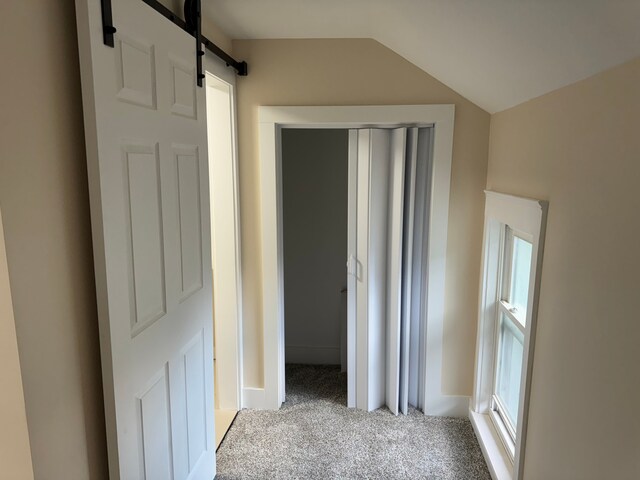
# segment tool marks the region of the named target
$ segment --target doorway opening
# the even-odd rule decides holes
[[[330,395],[334,401],[347,405],[347,275],[345,264],[347,256],[349,132],[345,129],[282,129],[282,170],[285,334],[286,392],[288,403],[300,397]]]
[[[242,407],[241,318],[240,251],[239,236],[238,199],[234,84],[235,78],[210,59],[205,58],[206,73],[206,104],[209,170],[212,262],[214,355],[214,417],[216,448],[220,445],[237,413]]]
[[[424,337],[427,261],[430,205],[432,126],[397,126],[383,128],[315,129],[282,128],[281,133],[282,203],[283,227],[285,364],[340,366],[347,376],[344,382],[347,406],[371,411],[386,405],[394,414],[406,414],[410,406],[420,409],[424,403]],[[318,369],[308,369],[310,390],[316,380]],[[286,379],[286,386],[300,386]],[[295,369],[286,368],[287,375]]]
[[[259,143],[261,179],[260,198],[262,224],[261,241],[262,257],[264,382],[257,408],[278,409],[285,399],[285,319],[282,190],[282,131],[288,128],[307,129],[396,129],[400,127],[432,129],[432,168],[429,186],[428,251],[424,261],[429,265],[424,287],[427,292],[424,308],[424,367],[421,372],[424,414],[462,417],[468,414],[468,397],[442,393],[444,294],[454,116],[454,105],[398,105],[388,106],[259,107]],[[363,356],[362,362],[359,355],[369,350],[366,342],[373,340],[366,329],[358,329],[358,367],[356,372],[356,349],[351,347],[356,335],[347,334],[348,398],[348,405],[354,406],[355,398],[367,398],[367,375],[381,366]],[[349,279],[358,275],[358,257],[349,262]],[[357,175],[358,180],[368,177]],[[353,327],[348,319],[348,329]]]

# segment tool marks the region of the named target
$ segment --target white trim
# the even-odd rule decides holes
[[[511,468],[513,464],[515,451],[515,442],[514,444],[515,433],[503,418],[502,410],[504,410],[500,405],[499,399],[494,394],[493,401],[496,402],[496,406],[500,412],[494,409],[489,410],[488,415],[498,434],[499,439],[501,440],[505,451],[509,459]]]
[[[205,48],[205,53],[203,63],[204,69],[206,73],[212,74],[212,75],[235,88],[237,74],[232,68],[229,68],[225,62],[207,50]]]
[[[341,350],[340,346],[318,346],[296,345],[286,345],[285,350],[285,359],[286,363],[296,363],[322,365],[340,365],[340,360]]]
[[[282,127],[301,128],[377,128],[416,125],[434,127],[433,168],[429,237],[429,263],[427,308],[426,377],[424,392],[424,412],[430,415],[466,416],[469,397],[444,395],[441,390],[442,378],[442,351],[445,291],[446,254],[454,117],[454,105],[405,105],[392,106],[259,107],[259,143],[261,178],[262,262],[265,408],[277,410],[284,399],[284,331],[282,241],[280,131]]]
[[[522,397],[519,405],[514,459],[512,469],[513,473],[508,478],[520,480],[523,474],[525,447],[537,317],[542,262],[548,202],[486,191],[485,216],[481,282],[474,393],[472,404],[472,420],[486,417],[488,422],[493,388],[495,359],[494,358],[500,291],[499,293],[503,253],[504,229],[508,226],[512,229],[530,236],[533,246],[530,280],[531,284],[526,319],[522,373],[520,390]],[[482,444],[488,439],[479,434],[478,437],[488,462],[496,462],[494,449]],[[499,446],[504,456],[510,457],[501,441]]]
[[[427,415],[463,417],[467,415],[469,404],[469,396],[444,395],[441,390],[442,380],[442,353],[445,301],[445,285],[451,170],[453,139],[453,109],[449,120],[434,123],[434,131],[432,135],[433,147],[433,156],[431,176],[430,208],[429,219],[428,258],[427,262],[428,268],[426,306],[425,352],[424,367],[425,374],[423,411]]]
[[[243,408],[252,409],[264,409],[265,399],[265,389],[261,388],[245,387],[243,390]]]
[[[277,125],[281,127],[304,128],[329,128],[333,129],[342,128],[394,128],[400,126],[418,125],[422,126],[450,124],[450,131],[453,133],[454,105],[393,105],[389,106],[295,106],[291,107],[265,106],[259,107],[259,124]],[[449,145],[449,151],[453,146]]]
[[[468,414],[487,464],[493,480],[511,480],[512,463],[510,460],[498,434],[491,420],[487,414],[478,414],[469,408]]]
[[[213,267],[214,315],[219,319],[224,318],[224,323],[220,321],[216,324],[216,337],[220,337],[215,355],[218,362],[224,362],[226,367],[222,375],[219,370],[216,385],[224,384],[224,392],[217,394],[218,408],[239,410],[244,407],[243,398],[243,363],[242,290],[239,192],[235,75],[209,55],[205,55],[204,63],[206,73],[205,82],[206,90],[213,88],[212,79],[229,85],[231,124],[231,162],[216,162],[209,158],[212,224],[212,263]],[[211,132],[208,131],[208,141],[211,141]],[[208,115],[208,104],[205,113]]]

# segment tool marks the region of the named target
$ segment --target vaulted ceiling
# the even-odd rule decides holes
[[[640,55],[640,0],[203,0],[204,12],[233,39],[297,38],[374,38],[489,112],[500,111],[634,58]]]

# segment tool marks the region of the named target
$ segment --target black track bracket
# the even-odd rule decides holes
[[[184,13],[186,21],[180,18],[157,0],[141,0],[176,25],[194,37],[196,41],[197,86],[202,86],[205,76],[203,72],[202,59],[205,53],[202,46],[225,62],[227,66],[234,68],[239,76],[247,76],[249,67],[245,61],[237,61],[214,43],[201,34],[201,0],[185,0]],[[114,48],[114,35],[117,31],[113,23],[111,0],[101,0],[101,7],[104,45]]]
[[[101,0],[102,25],[103,27],[103,40],[104,44],[110,47],[114,48],[114,34],[116,33],[116,29],[113,25],[112,13],[111,0]]]
[[[146,4],[155,10],[176,25],[191,35],[197,37],[197,30],[201,23],[201,17],[200,0],[185,0],[184,9],[185,21],[180,18],[157,0],[141,0]],[[225,62],[227,66],[234,68],[239,76],[246,76],[248,73],[247,63],[243,61],[238,61],[206,37],[200,32],[200,41],[196,38],[196,54],[200,58],[204,55],[202,48],[202,44],[209,51]],[[203,75],[202,71],[199,71],[198,75]]]

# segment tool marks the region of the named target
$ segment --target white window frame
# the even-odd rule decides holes
[[[514,312],[515,307],[507,300],[511,295],[511,288],[513,260],[513,247],[514,239],[518,238],[533,244],[533,240],[530,234],[516,230],[508,225],[502,225],[502,243],[500,247],[499,281],[496,315],[496,323],[494,345],[494,353],[497,354],[501,337],[500,326],[502,314],[506,317],[524,337],[526,333],[526,312]],[[494,375],[489,415],[507,451],[509,458],[513,462],[515,454],[516,429],[506,415],[506,409],[496,392],[499,361],[498,356],[494,354],[494,364],[493,369]]]
[[[524,458],[538,306],[542,262],[548,203],[544,201],[529,199],[486,190],[484,234],[475,377],[474,391],[469,416],[494,480],[520,480],[523,474]],[[503,310],[524,331],[524,348],[520,390],[520,399],[517,416],[517,428],[515,433],[510,425],[502,420],[495,408],[494,390],[496,371],[499,316]],[[524,323],[509,311],[510,305],[502,301],[504,294],[502,288],[510,288],[510,280],[503,282],[505,251],[507,243],[507,226],[515,235],[533,243],[528,304]]]

